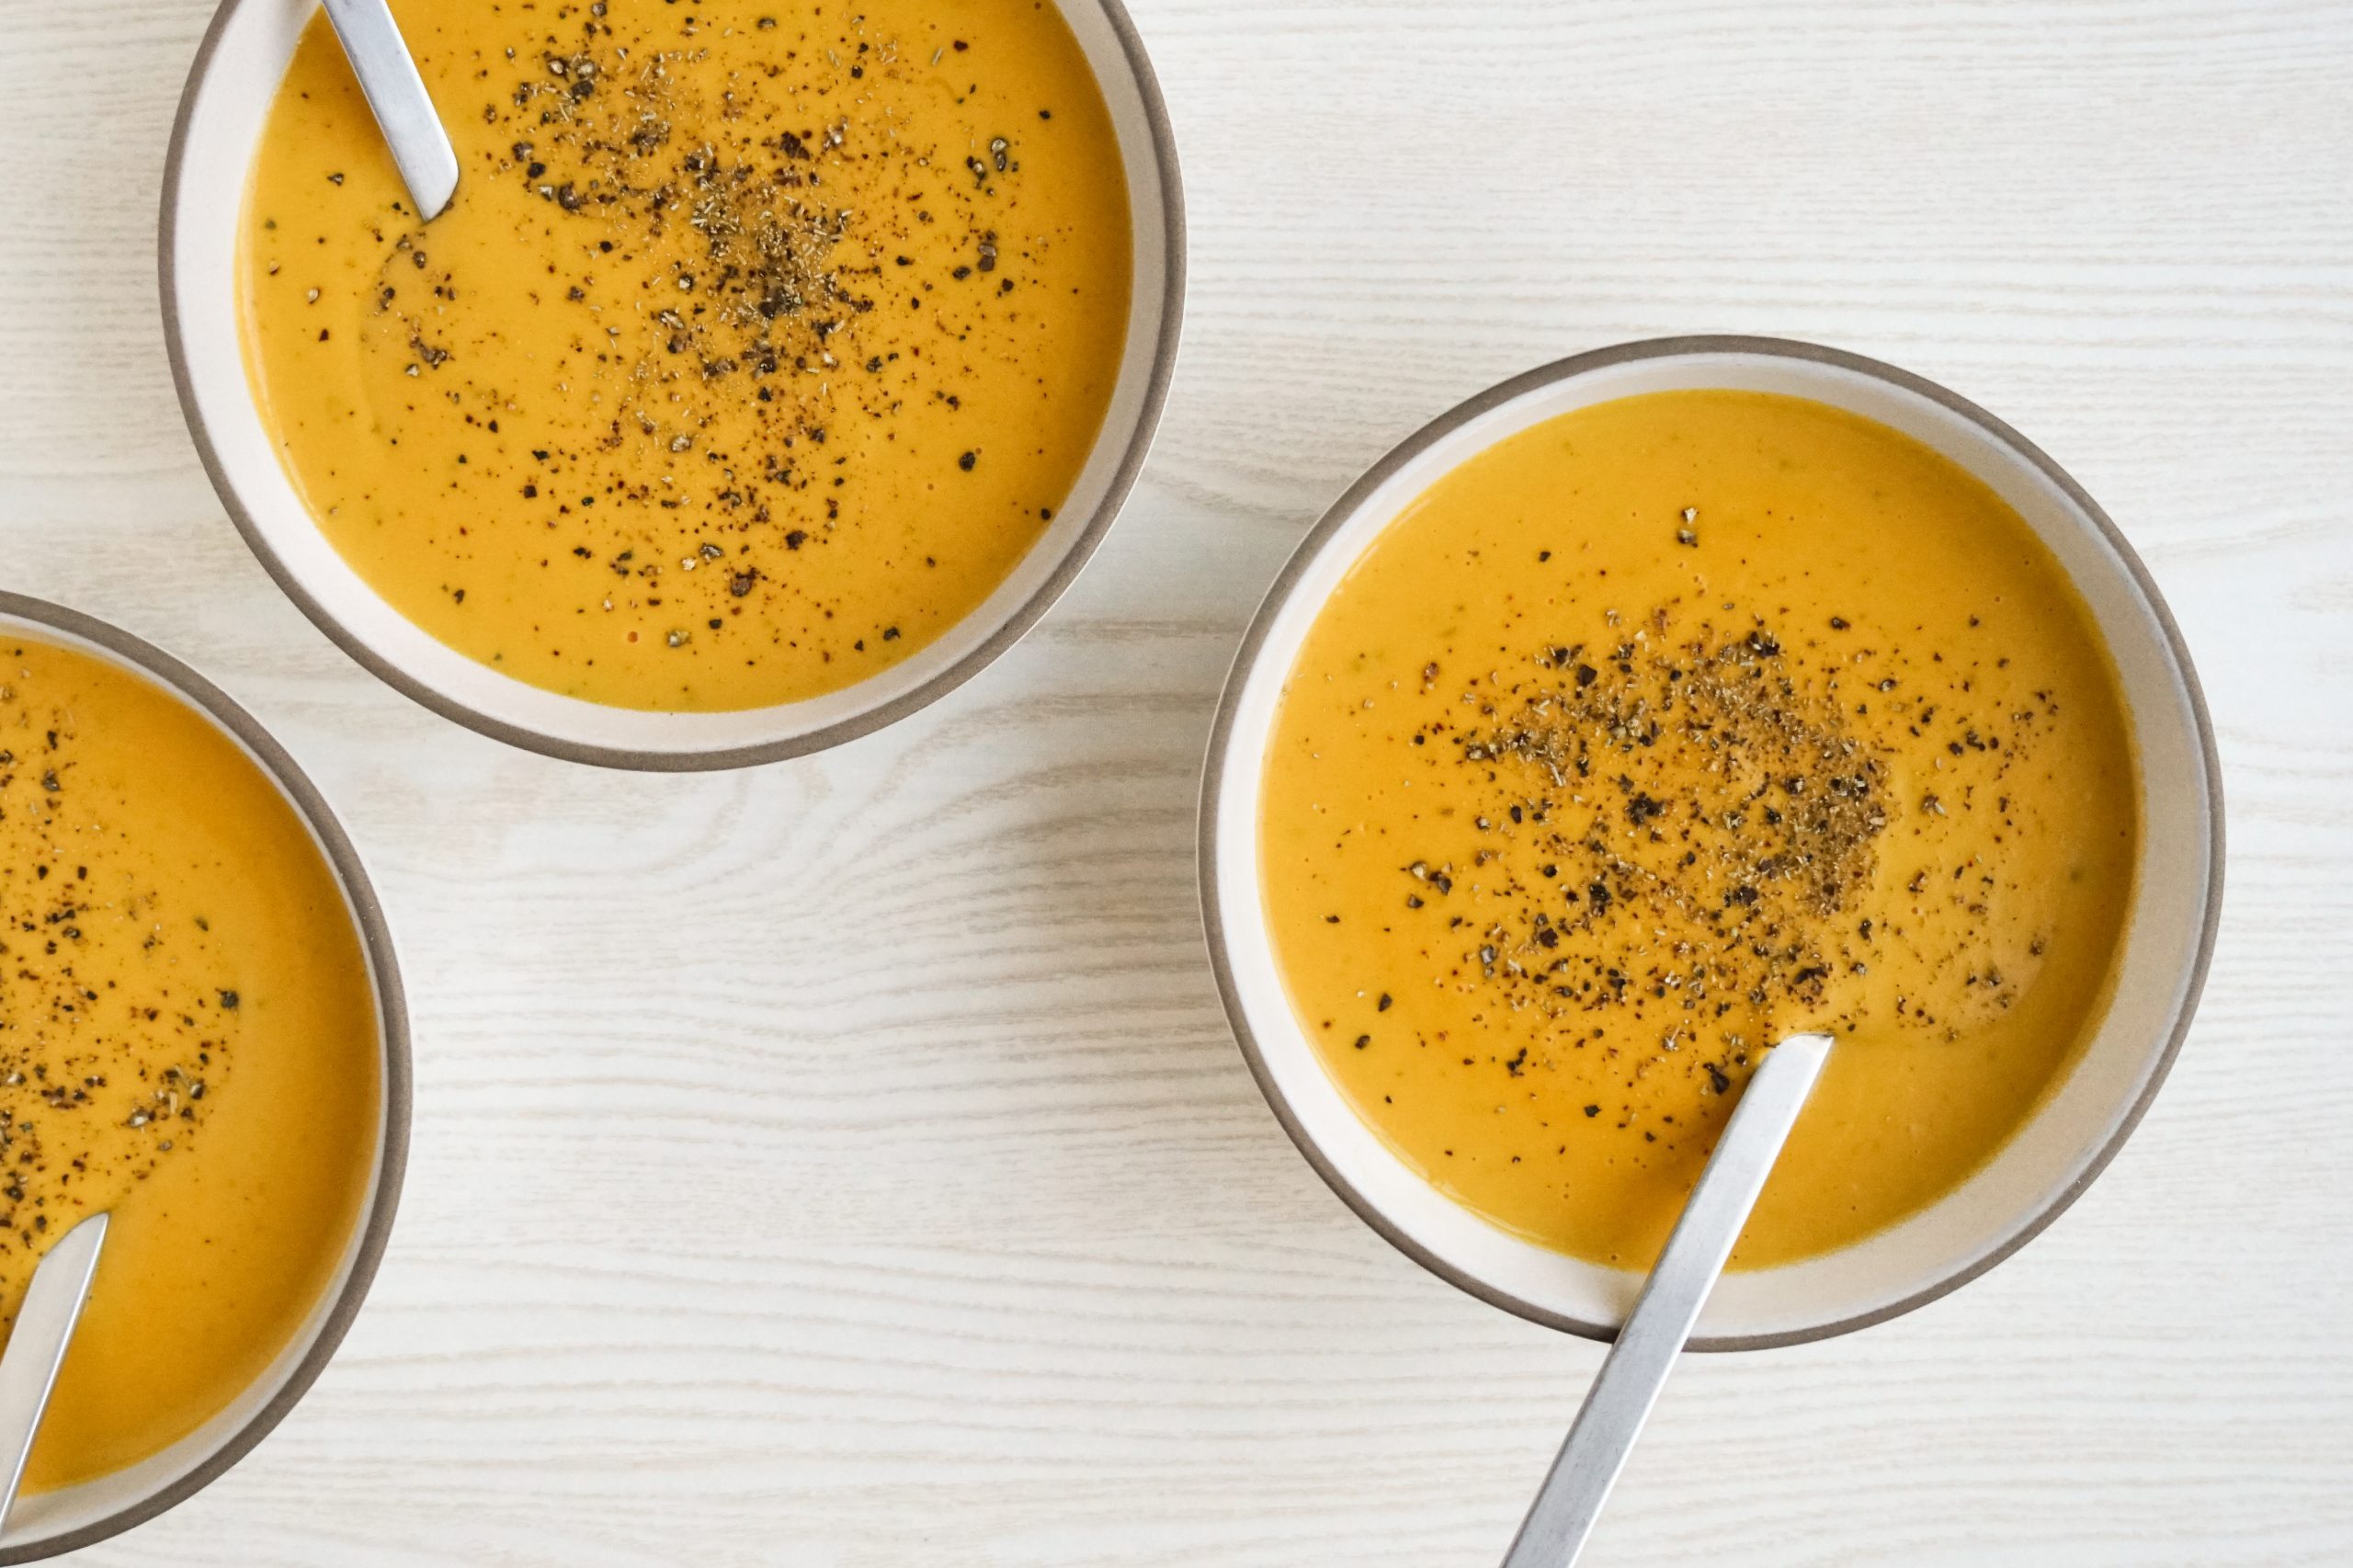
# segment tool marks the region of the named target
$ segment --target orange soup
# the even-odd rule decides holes
[[[449,210],[420,224],[324,14],[313,17],[269,115],[245,202],[241,262],[248,372],[288,474],[334,548],[396,609],[445,643],[521,681],[596,702],[642,710],[739,710],[815,697],[904,660],[979,606],[1032,547],[1071,492],[1100,431],[1124,351],[1132,271],[1125,171],[1106,102],[1067,24],[1041,0],[860,0],[857,6],[656,0],[393,0],[392,9],[455,144],[462,172]]]
[[[345,896],[313,838],[278,788],[225,733],[160,686],[96,655],[0,628],[0,1312],[10,1324],[48,1244],[91,1213],[112,1215],[89,1298],[28,1463],[28,1491],[85,1482],[157,1453],[225,1409],[290,1345],[338,1272],[373,1176],[381,1118],[381,1042],[374,994]]]
[[[2006,1142],[2065,1072],[2103,1016],[2126,929],[2141,831],[2132,733],[2106,645],[2063,568],[2008,505],[1956,465],[1894,430],[1815,403],[1760,393],[1691,392],[1632,398],[1573,412],[1505,440],[1439,480],[1382,534],[1320,615],[1288,680],[1264,781],[1262,856],[1277,955],[1298,1016],[1358,1112],[1432,1183],[1496,1224],[1580,1257],[1641,1269],[1652,1264],[1746,1077],[1776,1038],[1823,1028],[1838,1043],[1733,1258],[1749,1268],[1799,1259],[1861,1239],[1950,1192]]]

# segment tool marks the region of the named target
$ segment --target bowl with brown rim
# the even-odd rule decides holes
[[[169,144],[160,220],[161,291],[167,347],[187,425],[222,505],[272,578],[319,628],[369,670],[419,703],[483,733],[544,754],[597,765],[652,770],[712,769],[756,764],[817,751],[871,732],[936,701],[1005,653],[1069,586],[1108,530],[1142,469],[1174,373],[1185,280],[1185,218],[1172,128],[1142,43],[1119,0],[1057,0],[1109,108],[1129,197],[1132,275],[1125,339],[1108,408],[1076,480],[1037,540],[984,600],[930,643],[850,686],[799,701],[730,711],[662,711],[608,706],[526,683],[454,650],[402,615],[343,558],[314,521],[279,459],[246,369],[237,256],[243,198],[272,103],[314,6],[310,0],[223,0],[192,64]]]
[[[285,749],[246,711],[203,676],[148,642],[98,619],[45,601],[0,591],[0,633],[15,631],[123,668],[161,688],[228,737],[276,788],[308,832],[341,892],[371,991],[381,1062],[380,1102],[364,1200],[325,1286],[301,1323],[258,1374],[220,1413],[158,1453],[91,1481],[19,1497],[0,1537],[0,1563],[28,1562],[82,1549],[140,1524],[197,1494],[245,1456],[284,1419],[324,1369],[360,1310],[391,1233],[406,1163],[411,1100],[409,1035],[402,982],[383,912],[355,849],[325,801]]]
[[[1531,1320],[1589,1337],[1610,1338],[1640,1290],[1641,1276],[1567,1256],[1492,1225],[1432,1187],[1356,1114],[1323,1067],[1285,992],[1266,914],[1258,805],[1282,687],[1320,610],[1383,528],[1438,478],[1499,440],[1577,407],[1644,393],[1722,388],[1809,398],[1886,425],[1950,459],[2012,506],[2050,549],[2085,600],[2115,663],[2134,733],[2144,831],[2114,996],[2093,1037],[2022,1127],[1962,1185],[1926,1209],[1849,1246],[1793,1263],[1727,1275],[1708,1303],[1693,1348],[1754,1348],[1818,1339],[1881,1322],[1938,1298],[2008,1257],[2058,1217],[2114,1157],[2157,1093],[2194,1015],[2219,920],[2223,861],[2222,791],[2211,725],[2186,646],[2151,577],[2116,525],[2052,459],[2003,422],[1955,393],[1904,370],[1839,350],[1775,339],[1707,335],[1631,344],[1562,359],[1483,392],[1414,433],[1358,480],[1311,530],[1277,579],[1248,631],[1221,700],[1207,761],[1197,845],[1204,920],[1220,995],[1248,1064],[1286,1132],[1340,1199],[1407,1256],[1466,1291]]]

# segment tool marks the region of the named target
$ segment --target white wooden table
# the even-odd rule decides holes
[[[1076,590],[995,668],[915,720],[816,760],[718,778],[631,778],[523,756],[428,715],[358,669],[280,597],[222,516],[182,428],[160,341],[153,244],[166,130],[208,0],[11,0],[0,38],[0,583],[111,618],[205,668],[278,731],[343,813],[392,911],[415,1007],[418,1101],[407,1197],[374,1295],[337,1361],[278,1434],[203,1496],[85,1559],[92,1563],[1491,1564],[1507,1541],[1600,1353],[1478,1305],[1395,1256],[1323,1189],[1261,1105],[1218,1012],[1198,930],[1192,864],[1196,777],[1213,698],[1247,615],[1293,540],[1356,472],[1425,417],[1501,376],[1576,348],[1687,330],[1765,331],[1846,345],[1938,378],[2018,424],[2102,498],[2151,563],[2200,662],[2225,757],[2233,846],[2226,926],[2200,1023],[2153,1115],[2090,1196],[2019,1256],[1958,1295],[1891,1324],[1812,1348],[1689,1363],[1670,1389],[1596,1543],[1594,1563],[2332,1563],[2353,1558],[2353,6],[2180,0],[2064,6],[1157,0],[1138,6],[1179,131],[1194,239],[1188,344],[1158,449],[1124,517]]]

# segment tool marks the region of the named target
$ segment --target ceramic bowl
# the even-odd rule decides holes
[[[1893,1317],[1955,1289],[2013,1253],[2068,1207],[2114,1155],[2154,1096],[2189,1023],[2215,936],[2222,870],[2222,790],[2210,724],[2186,648],[2144,567],[2106,514],[2051,459],[1991,415],[1926,380],[1851,354],[1767,338],[1691,337],[1611,347],[1539,369],[1478,395],[1414,434],[1355,483],[1302,541],[1254,619],[1221,702],[1207,765],[1199,849],[1204,914],[1218,984],[1246,1058],[1277,1116],[1317,1171],[1359,1215],[1407,1255],[1461,1288],[1528,1318],[1590,1337],[1608,1338],[1631,1305],[1642,1278],[1553,1252],[1494,1226],[1428,1186],[1356,1115],[1322,1067],[1284,993],[1265,920],[1258,826],[1260,788],[1279,696],[1310,627],[1352,565],[1406,505],[1464,459],[1532,425],[1590,403],[1665,390],[1737,389],[1807,397],[1890,425],[1961,464],[2014,506],[2053,551],[2086,601],[2115,658],[2137,733],[2144,831],[2125,954],[2113,1004],[2078,1063],[1997,1155],[1944,1200],[1851,1246],[1795,1264],[1726,1276],[1706,1307],[1694,1348],[1752,1348],[1825,1337]]]
[[[400,615],[343,560],[315,526],[278,460],[251,392],[241,342],[235,258],[244,192],[268,108],[316,0],[224,0],[201,44],[183,95],[170,145],[161,212],[161,287],[168,351],[186,419],[218,494],[265,567],[319,627],[361,664],[418,702],[485,733],[541,753],[609,766],[669,771],[741,766],[813,752],[871,731],[926,706],[974,675],[1018,640],[1072,582],[1108,529],[1140,471],[1162,408],[1176,350],[1185,267],[1182,200],[1169,122],[1146,54],[1119,0],[1057,0],[1093,68],[1110,111],[1127,174],[1135,267],[1124,358],[1101,431],[1072,492],[1035,546],[987,599],[932,644],[853,687],[807,700],[735,712],[649,713],[587,702],[518,682],[446,646]]]
[[[99,657],[161,685],[227,733],[277,786],[308,828],[342,888],[374,991],[382,1053],[382,1101],[369,1196],[332,1280],[297,1334],[256,1381],[224,1410],[191,1434],[143,1461],[88,1483],[19,1498],[0,1538],[0,1564],[34,1562],[84,1547],[137,1525],[196,1494],[245,1455],[284,1418],[324,1369],[360,1308],[389,1236],[400,1191],[408,1142],[411,1090],[409,1042],[403,991],[384,917],[355,851],[325,803],[291,758],[245,710],[188,666],[131,634],[62,607],[0,591],[0,636],[15,630]]]

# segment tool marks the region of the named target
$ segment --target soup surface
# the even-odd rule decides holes
[[[1497,1224],[1586,1259],[1648,1268],[1760,1054],[1783,1034],[1825,1028],[1838,1044],[1733,1256],[1736,1267],[1767,1267],[1849,1244],[1934,1201],[1996,1151],[2063,1073],[2103,1015],[2127,920],[2140,837],[2133,744],[2107,649],[2063,569],[2006,504],[1952,463],[1895,431],[1811,401],[1698,391],[1634,398],[1575,411],[1506,439],[1442,478],[1386,529],[1320,615],[1287,682],[1267,770],[1261,850],[1277,955],[1295,1007],[1326,1066],[1364,1119],[1432,1183]]]
[[[855,6],[764,0],[595,0],[595,4],[394,0],[393,10],[456,146],[462,172],[451,207],[420,225],[324,14],[313,17],[270,113],[247,197],[242,251],[248,370],[287,471],[333,546],[394,608],[447,644],[530,684],[609,705],[668,710],[744,709],[823,695],[901,661],[979,606],[1029,551],[1071,491],[1101,426],[1124,348],[1132,264],[1125,176],[1107,107],[1069,26],[1042,0],[860,0]]]
[[[0,627],[0,1310],[10,1325],[48,1244],[91,1213],[112,1214],[89,1299],[29,1461],[26,1487],[43,1491],[92,1478],[154,1454],[226,1408],[290,1344],[336,1273],[370,1181],[381,1122],[381,1040],[372,991],[342,892],[305,826],[270,780],[224,733],[159,686],[100,658]]]

